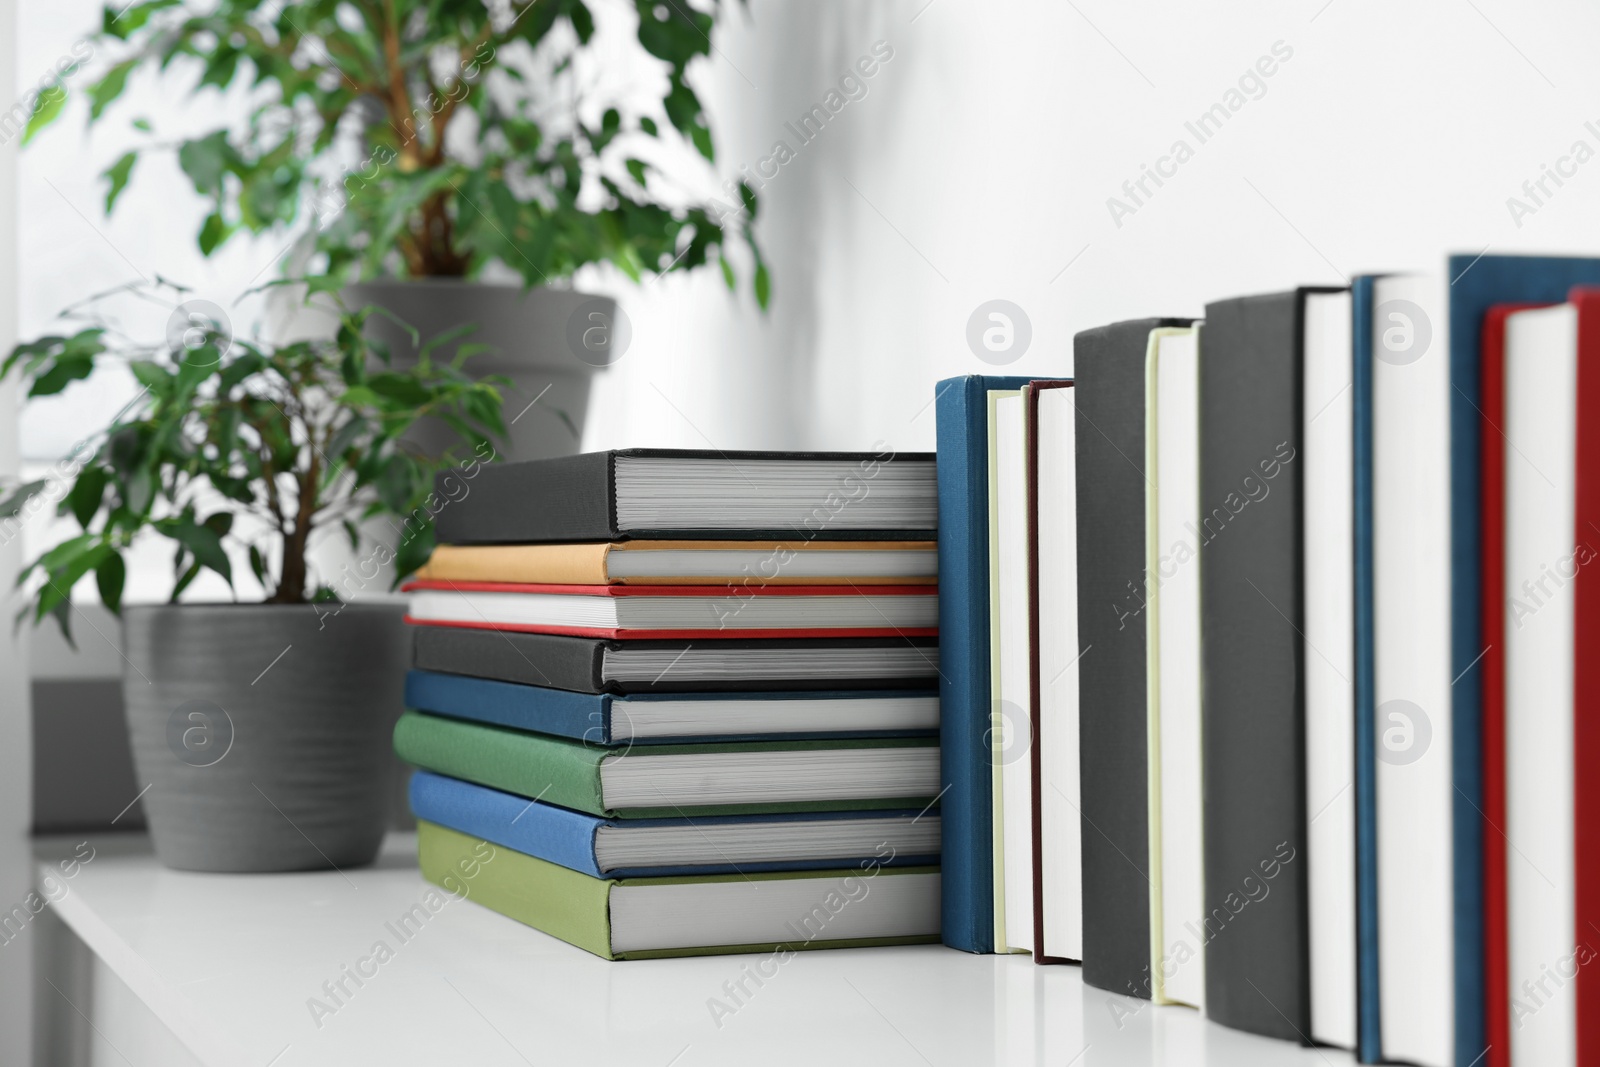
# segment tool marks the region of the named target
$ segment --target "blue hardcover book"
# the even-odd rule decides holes
[[[1379,995],[1378,939],[1374,617],[1373,559],[1373,412],[1373,310],[1374,276],[1362,276],[1352,279],[1354,603],[1354,758],[1356,814],[1358,1059],[1363,1063],[1378,1063],[1381,1058],[1381,1003]]]
[[[746,740],[782,735],[818,737],[883,736],[929,736],[938,728],[939,699],[933,691],[826,691],[658,693],[623,696],[584,693],[460,675],[414,670],[407,673],[405,705],[417,710],[579,740],[602,746],[700,741]]]
[[[1487,1051],[1484,937],[1482,773],[1482,679],[1481,498],[1481,331],[1486,310],[1497,303],[1562,303],[1573,286],[1600,284],[1600,258],[1496,255],[1454,255],[1448,259],[1451,457],[1452,726],[1455,997],[1456,1067],[1477,1065]]]
[[[988,517],[988,393],[993,390],[1021,390],[1033,377],[967,375],[938,382],[936,396],[938,506],[939,623],[941,646],[940,703],[942,850],[942,932],[945,945],[974,953],[994,952],[993,883],[990,628]]]
[[[692,875],[845,868],[873,862],[883,866],[912,866],[939,862],[939,811],[838,812],[675,819],[608,820],[419,769],[410,781],[410,805],[416,817],[597,878]]]

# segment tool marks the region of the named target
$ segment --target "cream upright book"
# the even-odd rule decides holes
[[[1033,951],[1033,893],[1030,635],[1029,631],[1024,400],[1021,390],[990,391],[990,569],[991,757],[995,946],[996,953]]]
[[[1205,1007],[1205,943],[1192,932],[1205,927],[1201,766],[1200,545],[1196,543],[1201,516],[1199,453],[1199,369],[1202,327],[1156,329],[1151,332],[1146,366],[1147,584],[1147,714],[1150,868],[1151,991],[1154,1002]]]
[[[1076,390],[1072,382],[1035,381],[1026,388],[1026,443],[1030,468],[1028,505],[1032,723],[1031,772],[1038,796],[1033,815],[1034,906],[1034,954],[1041,964],[1083,960],[1082,822],[1081,812],[1079,661],[1086,653],[1079,638],[1077,565]]]

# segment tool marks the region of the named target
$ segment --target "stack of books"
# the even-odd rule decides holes
[[[410,789],[423,875],[443,887],[608,959],[919,942],[938,939],[940,826],[936,487],[932,455],[817,453],[788,454],[629,450],[483,468],[438,514],[438,548],[408,589],[415,656],[394,746],[417,769]]]
[[[1072,381],[971,376],[939,383],[939,435],[945,942],[971,952],[1029,952],[1040,962],[1081,962],[1084,982],[1128,996],[1197,1009],[1224,1025],[1293,1041],[1354,1049],[1361,1061],[1460,1067],[1600,1064],[1600,745],[1600,423],[1600,259],[1460,255],[1434,275],[1360,275],[1343,286],[1216,300],[1199,317],[1126,320],[1076,335]],[[1107,1002],[1117,1022],[1139,1008]]]

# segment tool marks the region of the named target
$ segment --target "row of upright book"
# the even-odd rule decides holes
[[[1354,1049],[1360,1060],[1451,1067],[1600,1065],[1600,690],[1600,428],[1600,259],[1452,256],[1442,275],[1359,275],[1348,288],[1310,288],[1210,303],[1202,319],[1141,319],[1077,334],[1072,380],[965,376],[938,385],[944,942],[967,952],[1031,952],[1039,962],[1081,962],[1085,982],[1120,994],[1193,1007],[1225,1025],[1289,1040]]]
[[[934,470],[931,455],[704,453],[632,450],[486,468],[437,518],[438,548],[407,588],[414,657],[394,747],[417,770],[410,785],[423,876],[504,914],[609,959],[938,941],[939,926],[939,719]]]

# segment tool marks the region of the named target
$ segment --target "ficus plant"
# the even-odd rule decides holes
[[[379,564],[393,563],[396,581],[415,570],[432,551],[433,473],[496,458],[491,435],[504,436],[499,379],[473,377],[461,365],[481,348],[461,341],[469,326],[422,345],[413,364],[400,368],[383,345],[367,336],[367,319],[382,309],[346,311],[333,338],[269,346],[231,337],[215,319],[199,318],[162,343],[138,345],[104,325],[91,325],[17,345],[0,366],[0,382],[15,374],[26,381],[28,398],[54,395],[112,362],[125,365],[141,387],[135,399],[46,478],[22,485],[0,499],[0,520],[12,523],[52,503],[81,530],[28,563],[18,580],[31,599],[17,619],[54,617],[70,641],[70,595],[73,587],[92,573],[103,604],[119,613],[126,571],[123,555],[140,538],[157,535],[172,542],[175,601],[204,569],[234,585],[229,545],[238,543],[269,604],[305,604],[337,596],[315,572],[308,553],[322,534],[347,538],[353,552],[366,546]],[[443,454],[427,454],[405,437],[421,419],[438,419],[460,440]],[[363,522],[386,515],[397,536],[375,544],[363,537]],[[455,345],[449,361],[433,359],[434,350]],[[164,282],[160,287],[180,298],[183,291]]]
[[[123,155],[105,172],[107,213],[112,211],[146,151],[174,148],[193,189],[211,205],[196,238],[207,256],[238,233],[297,227],[316,232],[312,269],[340,277],[475,277],[497,262],[534,285],[566,278],[584,265],[608,260],[631,277],[702,267],[714,255],[731,289],[738,279],[725,249],[731,237],[743,239],[753,262],[753,290],[762,308],[769,302],[770,278],[752,230],[758,200],[747,183],[727,184],[728,201],[685,202],[641,149],[653,140],[686,139],[708,162],[716,157],[708,118],[686,75],[695,59],[709,55],[718,0],[702,11],[689,0],[636,0],[638,45],[659,63],[665,86],[657,108],[606,107],[592,124],[580,116],[602,107],[571,85],[575,62],[596,37],[593,15],[584,0],[214,0],[122,0],[105,6],[94,52],[110,65],[87,89],[90,124],[108,120],[134,72],[149,66],[198,95],[247,86],[251,107],[246,121],[162,146],[147,119],[133,119],[150,143]],[[30,138],[61,115],[71,84],[64,78],[37,99],[24,137]]]

